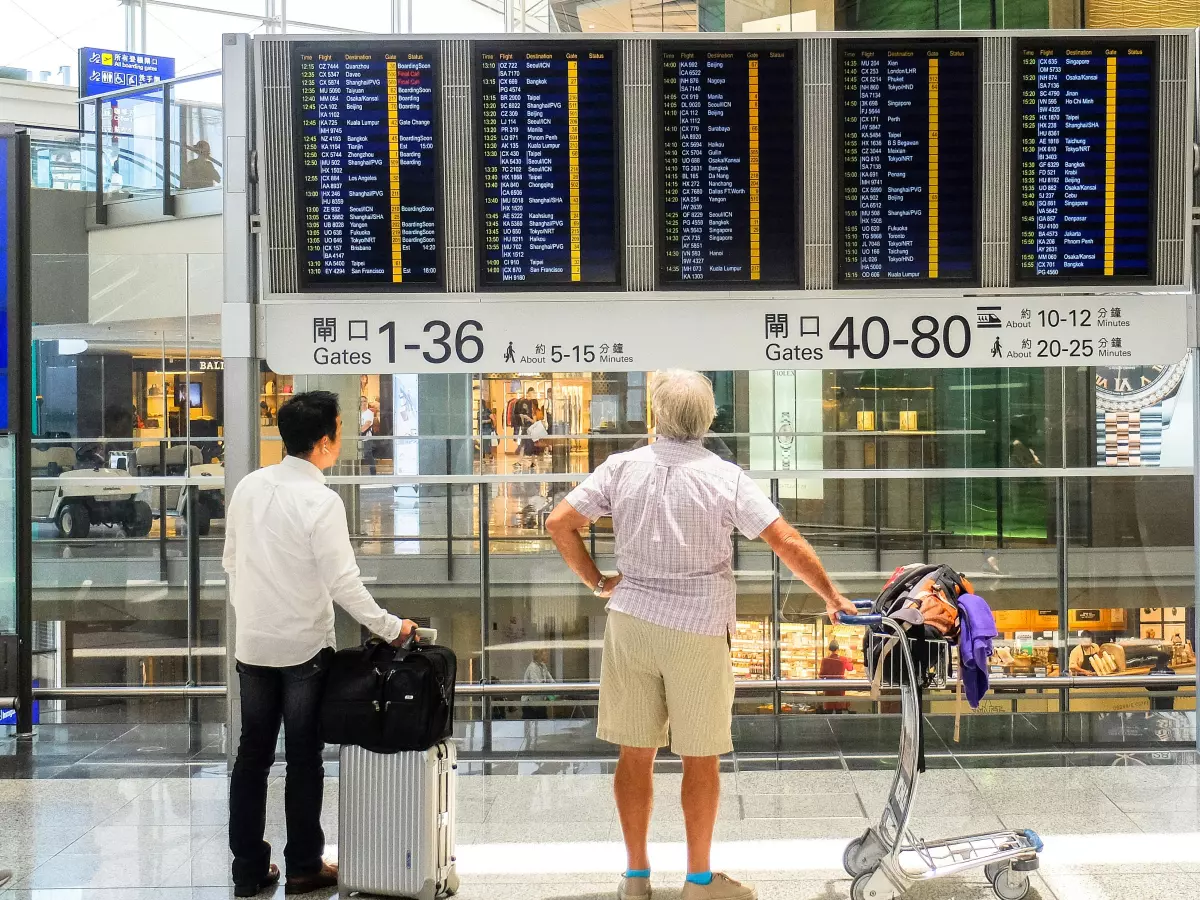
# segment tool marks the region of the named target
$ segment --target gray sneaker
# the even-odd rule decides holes
[[[622,876],[617,892],[618,900],[650,900],[652,893],[650,878]]]
[[[700,885],[686,881],[683,888],[681,900],[757,900],[758,896],[755,888],[751,885],[739,883],[723,873],[714,873],[712,882],[707,885]]]

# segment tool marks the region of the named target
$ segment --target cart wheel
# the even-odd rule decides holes
[[[1017,871],[1009,867],[1004,867],[994,875],[991,881],[994,890],[999,900],[1024,900],[1030,890],[1030,880],[1028,874]]]
[[[851,886],[851,900],[884,900],[884,898],[880,898],[877,891],[867,892],[867,886],[874,874],[874,869],[855,876]]]
[[[1008,867],[1008,863],[990,863],[984,866],[984,874],[986,879],[990,884],[994,881],[998,873],[1005,871]]]
[[[878,863],[881,857],[880,853],[871,851],[876,850],[875,843],[868,831],[868,834],[850,841],[843,854],[843,865],[846,872],[853,877],[857,876],[874,868]]]

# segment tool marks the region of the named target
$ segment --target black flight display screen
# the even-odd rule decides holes
[[[893,42],[839,43],[839,101],[835,107],[839,124],[842,198],[838,238],[839,282],[846,286],[892,283],[977,283],[977,131],[978,111],[977,46],[973,43]]]
[[[704,284],[793,285],[799,282],[797,91],[796,50],[791,44],[662,47],[658,62],[661,91],[661,230],[660,283],[698,287]]]
[[[1016,128],[1019,137],[1018,220],[1015,224],[1017,281],[1028,284],[1071,282],[1077,283],[1146,282],[1152,279],[1155,121],[1155,42],[1116,40],[1040,41],[1030,40],[1017,42]]]
[[[306,290],[382,290],[425,289],[440,284],[436,91],[438,62],[436,45],[305,42],[292,45],[293,101],[297,138],[296,154],[300,279]]]
[[[578,42],[570,45],[538,44],[476,45],[479,84],[483,248],[481,282],[490,288],[549,288],[557,286],[618,286],[621,280],[618,238],[617,117],[615,78],[618,70],[615,44]]]

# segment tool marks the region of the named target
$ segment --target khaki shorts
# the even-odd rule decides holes
[[[681,756],[706,757],[732,752],[731,728],[734,680],[727,637],[698,634],[667,628],[616,611],[608,612],[602,662],[597,737],[602,740],[627,747],[656,748],[667,746],[669,730],[671,751]]]

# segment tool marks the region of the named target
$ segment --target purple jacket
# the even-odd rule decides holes
[[[968,702],[972,709],[977,708],[989,688],[989,658],[992,654],[993,640],[998,634],[992,610],[982,598],[973,594],[964,594],[957,599],[961,611],[960,626],[960,663],[962,667],[962,681]]]

